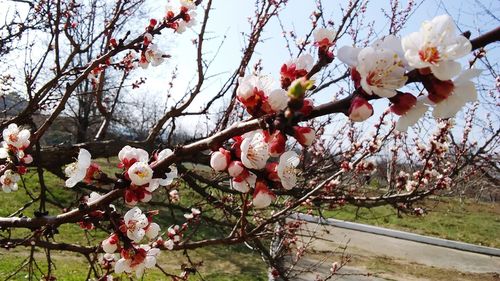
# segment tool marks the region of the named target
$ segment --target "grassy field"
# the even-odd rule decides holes
[[[189,280],[235,281],[254,280],[267,280],[266,265],[260,261],[260,257],[243,245],[236,246],[215,246],[189,251],[189,257],[193,263],[202,263],[198,273]],[[81,255],[67,252],[51,251],[51,255],[55,263],[53,274],[60,280],[77,281],[85,280],[89,269],[86,259]],[[76,224],[67,224],[59,227],[59,233],[53,237],[56,242],[96,245],[108,235],[102,231],[84,231]],[[17,247],[8,251],[4,250],[0,251],[0,280],[4,280],[20,267],[31,252],[25,247]],[[63,182],[55,176],[49,173],[44,173],[47,187],[49,186],[52,194],[49,198],[67,206],[78,197],[76,193],[65,188]],[[19,209],[26,202],[30,201],[29,197],[24,189],[20,188],[17,192],[9,193],[1,193],[2,201],[0,208],[0,216],[7,216]],[[157,264],[170,273],[177,274],[182,273],[181,264],[189,265],[188,259],[184,252],[174,252],[162,251],[159,256]],[[164,231],[174,223],[170,213],[159,207],[161,213],[155,217],[155,222],[159,223]],[[26,190],[35,195],[39,194],[36,174],[30,172],[25,178]],[[143,280],[164,280],[165,276],[158,269],[146,270]],[[47,266],[45,252],[41,249],[37,249],[35,255],[38,265],[45,273]],[[210,226],[205,224],[200,227],[199,236],[195,236],[194,239],[216,234],[214,229]],[[27,280],[28,269],[24,268],[9,280]],[[12,237],[20,238],[32,233],[28,230],[21,229],[12,231]],[[100,164],[110,174],[118,170],[105,160],[99,160]],[[25,216],[32,217],[38,206],[38,201],[22,212]],[[49,214],[54,215],[63,212],[57,207],[47,204]],[[176,217],[181,221],[182,213],[175,213]],[[192,196],[184,196],[184,200],[192,200]],[[0,235],[5,236],[9,235],[4,230]],[[129,280],[124,274],[121,280]],[[140,207],[144,209],[155,209],[150,207]]]
[[[378,207],[370,209],[362,208],[358,209],[352,206],[345,206],[332,211],[323,211],[324,216],[337,219],[369,224],[377,226],[407,231],[415,233],[475,244],[500,248],[500,238],[498,235],[500,232],[500,204],[475,202],[467,200],[461,202],[456,199],[439,197],[441,198],[429,198],[421,204],[428,212],[423,216],[415,216],[403,215],[399,218],[394,208],[387,206]]]
[[[398,217],[393,209],[385,207],[357,210],[349,206],[323,213],[330,217],[372,224],[380,226],[412,231],[418,233],[495,247],[500,246],[497,236],[500,231],[500,208],[498,204],[486,204],[440,199],[439,205],[436,200],[428,200],[424,205],[430,212],[424,217]],[[190,258],[194,263],[203,262],[198,275],[193,275],[190,280],[234,281],[253,280],[266,280],[266,268],[259,256],[244,246],[215,246],[188,252]],[[60,280],[84,280],[89,269],[86,260],[80,255],[64,252],[50,252],[55,262],[54,274]],[[60,234],[55,235],[54,241],[61,242],[97,245],[107,235],[101,231],[83,231],[76,224],[60,226],[59,230]],[[21,247],[0,251],[0,280],[5,280],[29,256],[29,249]],[[68,190],[60,179],[49,173],[45,173],[46,183],[50,188],[52,194],[48,197],[66,207],[78,197],[75,192]],[[29,198],[25,190],[21,188],[17,192],[1,194],[0,216],[7,216],[20,208]],[[171,273],[181,273],[180,265],[189,261],[183,252],[163,252],[159,255],[158,264]],[[160,215],[155,218],[164,231],[174,222],[169,211],[160,208]],[[26,190],[36,195],[39,189],[36,174],[30,173],[25,178]],[[115,169],[116,161],[109,162],[105,159],[98,161],[110,175],[119,170]],[[162,273],[158,270],[148,270],[143,280],[161,280]],[[218,233],[212,226],[206,224],[201,227],[201,236],[208,236]],[[35,255],[41,268],[46,269],[45,253],[38,249]],[[22,213],[31,218],[38,207],[38,201]],[[184,192],[183,205],[187,206],[198,199]],[[28,271],[24,268],[10,280],[25,280]],[[16,230],[12,232],[12,237],[21,237],[30,233],[28,230]],[[48,210],[52,216],[63,211],[49,203]],[[9,235],[3,230],[2,236]],[[124,275],[122,280],[128,280]]]

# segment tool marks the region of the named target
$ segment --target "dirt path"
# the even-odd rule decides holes
[[[326,254],[347,244],[347,253],[353,256],[353,262],[343,269],[342,273],[348,274],[333,280],[359,281],[370,280],[376,281],[385,280],[443,280],[439,278],[425,278],[425,272],[416,277],[411,276],[416,272],[426,271],[435,275],[449,277],[449,280],[500,280],[500,258],[486,255],[472,253],[379,235],[334,227],[307,223],[303,231],[304,236],[311,236],[312,232],[317,231],[314,236],[324,238],[320,240],[314,240],[310,246],[315,252]],[[320,266],[317,270],[302,275],[294,280],[314,280],[318,273],[328,273],[332,262]],[[306,259],[298,266],[305,269],[319,260],[319,256]],[[375,276],[365,276],[369,273],[376,273]],[[404,273],[405,269],[409,275]]]

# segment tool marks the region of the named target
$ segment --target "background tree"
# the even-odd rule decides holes
[[[414,34],[400,34],[419,3],[391,1],[389,9],[382,11],[390,24],[381,32],[367,16],[368,1],[347,1],[331,18],[322,1],[317,1],[306,33],[299,35],[284,24],[284,16],[292,4],[285,0],[256,1],[237,66],[229,73],[213,73],[217,60],[228,63],[220,47],[208,53],[207,44],[225,45],[227,39],[209,36],[214,2],[182,0],[172,4],[160,18],[149,17],[145,1],[53,1],[12,1],[14,13],[5,15],[0,51],[8,69],[17,66],[22,72],[3,77],[3,88],[12,87],[27,100],[22,109],[1,122],[4,144],[0,156],[4,160],[0,180],[5,193],[23,188],[31,199],[10,215],[0,218],[0,226],[4,231],[0,244],[5,248],[28,247],[32,253],[13,276],[27,266],[30,279],[54,279],[51,251],[68,251],[82,254],[89,262],[88,278],[103,280],[128,274],[140,278],[146,268],[155,267],[173,280],[185,280],[203,265],[189,259],[189,250],[217,245],[245,244],[258,253],[269,266],[269,278],[288,280],[296,274],[292,267],[306,254],[305,246],[297,242],[301,222],[289,219],[294,212],[320,212],[346,204],[363,207],[390,205],[400,212],[421,215],[423,210],[417,205],[424,197],[457,189],[465,180],[480,178],[498,187],[498,116],[483,112],[474,98],[475,88],[480,89],[480,101],[497,105],[496,67],[490,64],[486,48],[500,38],[498,27],[479,33],[454,31],[455,25],[449,16],[439,16],[419,27],[410,27]],[[195,74],[191,82],[179,81],[177,71],[158,74],[157,67],[171,58],[162,42],[175,43],[186,29],[195,30]],[[273,67],[270,73],[281,78],[273,84],[257,50],[266,40],[265,31],[271,23],[279,25],[290,61]],[[159,251],[184,251],[189,262],[173,273],[155,263]],[[60,145],[44,146],[42,140],[54,126],[66,126],[75,138]],[[85,242],[65,243],[57,241],[58,233],[77,222],[89,239]],[[156,86],[148,83],[155,75],[161,77],[161,98],[146,94],[134,96],[133,90]],[[104,169],[90,159],[117,157],[110,160],[121,169]],[[66,187],[46,183],[47,170],[64,179]],[[28,168],[37,175],[38,185],[32,188],[23,184]],[[470,80],[477,76],[476,63],[490,71],[475,86]],[[35,254],[37,248],[44,249],[47,267],[39,268]],[[74,200],[61,202],[56,192],[64,187]],[[155,223],[156,207],[168,225]],[[344,260],[324,280],[332,277],[345,264]],[[456,60],[467,58],[465,71]],[[188,84],[185,91],[180,91],[176,83]],[[179,66],[190,63],[182,56]],[[466,109],[452,119],[466,103]],[[402,116],[393,123],[393,114]],[[429,117],[430,107],[436,120]],[[223,81],[215,88],[213,81]],[[209,226],[213,232],[202,232]],[[294,257],[286,264],[285,257]]]

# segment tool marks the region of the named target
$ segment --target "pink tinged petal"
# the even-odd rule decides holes
[[[149,184],[145,189],[150,192],[152,192],[156,190],[160,185],[160,179],[152,179],[149,183]]]
[[[473,102],[477,100],[477,91],[475,85],[471,82],[470,81],[460,84],[456,84],[454,91],[452,95],[455,95],[465,102]]]
[[[128,152],[131,148],[131,147],[127,145],[125,146],[119,151],[118,156],[119,160],[122,161],[125,159],[126,154],[128,154]]]
[[[212,153],[210,161],[210,166],[216,171],[223,171],[227,168],[228,164],[228,159],[225,154],[220,151],[214,151],[216,152]]]
[[[372,87],[373,93],[378,96],[381,97],[386,97],[388,98],[393,97],[398,93],[394,90],[381,88],[376,87]]]
[[[435,105],[433,112],[434,119],[435,118],[451,118],[455,116],[461,109],[466,103],[467,101],[460,96],[455,93],[454,93],[446,99]]]
[[[149,193],[145,193],[144,198],[143,197],[140,201],[144,203],[145,203],[149,202],[152,198],[152,195]]]
[[[432,72],[437,79],[444,81],[449,80],[451,79],[460,73],[461,69],[461,67],[460,63],[453,61],[449,60],[451,61],[443,61],[441,62],[437,65],[431,65],[430,67]]]
[[[165,149],[161,151],[158,155],[157,161],[160,161],[167,158],[168,157],[173,154],[173,151],[170,149]]]
[[[152,248],[149,250],[148,251],[147,255],[150,256],[156,256],[161,252],[160,249],[156,248]]]
[[[360,122],[364,121],[373,115],[373,108],[371,104],[365,99],[360,97],[355,97],[351,103],[351,105],[349,111],[349,119],[355,122]]]
[[[159,233],[160,229],[160,226],[156,223],[151,223],[148,227],[146,231],[146,235],[149,239],[153,239],[157,237]]]
[[[454,85],[458,85],[462,83],[470,82],[470,80],[477,77],[481,74],[483,70],[479,69],[466,69],[460,73],[454,81]]]
[[[132,237],[129,236],[129,238],[133,240],[137,243],[138,243],[144,238],[145,234],[145,230],[141,228],[139,228],[134,232]]]
[[[1,149],[0,147],[0,159],[5,159],[9,157],[8,151],[7,149],[2,147]]]
[[[136,276],[137,278],[141,278],[143,275],[145,270],[145,266],[143,262],[142,264],[140,264],[136,266],[135,267]]]
[[[373,45],[377,48],[382,48],[391,50],[395,52],[402,58],[404,58],[404,51],[402,47],[402,44],[401,39],[393,35],[387,35],[381,40],[376,41]]]
[[[170,171],[169,173],[165,173],[166,178],[160,180],[160,182],[159,182],[161,186],[167,186],[171,184],[178,176],[178,171],[176,167],[172,165],[172,166],[169,167]]]
[[[232,161],[229,166],[228,168],[228,172],[231,177],[236,177],[240,175],[245,169],[240,161]]]
[[[271,92],[268,97],[268,102],[271,107],[272,110],[277,112],[283,110],[287,107],[288,103],[288,98],[287,93],[285,90],[281,89],[276,89]]]
[[[293,151],[287,151],[281,155],[277,170],[278,177],[280,178],[283,188],[289,190],[293,188],[296,184],[296,180],[295,167],[297,167],[300,161],[298,154]]]
[[[22,143],[29,141],[30,135],[30,131],[26,129],[24,129],[20,131],[18,135],[19,141]]]
[[[113,253],[117,250],[117,243],[113,244],[109,242],[109,239],[107,239],[102,242],[102,247],[105,252],[108,253],[112,254]]]
[[[145,267],[148,268],[153,268],[156,264],[156,258],[153,256],[147,256],[144,262]]]
[[[361,48],[357,48],[348,46],[344,46],[339,49],[337,53],[337,57],[339,60],[352,67],[356,67],[358,64],[358,56],[361,50]]]
[[[297,60],[296,65],[297,69],[303,69],[307,71],[310,71],[312,68],[314,61],[313,57],[309,54],[302,54]]]
[[[457,59],[462,57],[468,54],[472,51],[472,47],[471,43],[466,37],[462,36],[457,36],[454,43],[449,47],[449,50],[447,50],[449,59]]]
[[[124,220],[125,224],[128,224],[130,220],[134,219],[139,216],[142,215],[142,211],[137,207],[135,207],[131,209],[124,215]]]
[[[253,199],[253,206],[258,209],[265,208],[269,206],[272,202],[273,198],[271,195],[265,193],[259,192]]]
[[[426,113],[429,107],[429,106],[425,104],[421,99],[419,102],[404,115],[400,117],[396,124],[396,130],[400,131],[401,132],[406,132],[408,128],[408,127],[412,126],[417,123],[420,118]]]
[[[243,193],[247,193],[252,187],[253,189],[256,183],[257,177],[254,173],[250,172],[249,171],[249,175],[244,179],[240,181],[232,180],[231,179],[232,188],[238,191]]]
[[[116,262],[114,270],[115,270],[115,273],[123,273],[125,270],[127,266],[126,263],[126,259],[122,258]]]
[[[91,163],[91,155],[88,150],[81,148],[83,149],[80,149],[78,157],[78,166],[85,169],[89,167]]]
[[[80,180],[74,179],[76,178],[70,177],[72,178],[68,178],[65,182],[65,186],[69,188],[71,188],[75,186]]]
[[[297,141],[303,146],[311,146],[314,141],[316,137],[316,132],[312,129],[308,127],[293,126],[294,132],[294,136]]]
[[[174,245],[174,241],[170,239],[164,242],[164,247],[169,250],[173,250]]]

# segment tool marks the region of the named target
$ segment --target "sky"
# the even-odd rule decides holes
[[[225,35],[224,43],[208,74],[221,74],[209,82],[204,94],[207,98],[198,98],[191,107],[193,110],[203,105],[210,96],[219,89],[221,84],[236,67],[241,57],[241,51],[245,44],[242,31],[248,32],[249,26],[247,19],[253,12],[253,1],[243,1],[215,0],[214,7],[209,22],[208,37],[213,38],[206,43],[205,53],[209,55],[214,53],[219,46],[223,35]],[[500,1],[451,1],[425,0],[412,14],[405,29],[399,34],[405,35],[418,30],[423,20],[429,20],[438,15],[449,13],[455,20],[460,31],[470,30],[473,37],[492,29],[500,23],[495,16],[500,10]],[[263,42],[257,48],[250,67],[259,59],[262,59],[263,74],[268,74],[279,80],[279,67],[291,57],[285,48],[285,42],[281,35],[282,31],[277,20],[273,20],[266,26],[263,36]],[[179,36],[175,46],[170,46],[169,50],[173,56],[172,61],[178,64],[169,64],[161,67],[170,68],[174,66],[179,66],[179,77],[177,84],[179,91],[185,90],[187,84],[195,75],[195,63],[194,59],[195,47],[190,40],[197,35],[189,31]],[[300,39],[308,32],[310,25],[309,17],[315,9],[315,2],[310,0],[290,0],[286,8],[281,12],[280,19],[287,30],[294,30]],[[368,21],[374,21],[376,35],[373,39],[388,34],[388,22],[382,15],[382,9],[389,9],[388,1],[377,0],[369,2],[366,15]],[[334,1],[322,0],[326,17],[333,19],[334,25],[341,16],[339,6],[345,6],[344,1]],[[327,102],[331,100],[334,92],[338,91],[338,87],[332,86],[315,99],[317,103]],[[386,99],[374,103],[377,114],[371,118],[369,124],[376,121],[378,115],[389,105]],[[496,47],[490,47],[492,52],[489,56],[493,62],[498,61],[499,55],[497,43]],[[353,45],[350,40],[342,40],[337,43],[336,49],[344,45]],[[163,78],[151,82],[161,88]],[[401,1],[405,6],[408,1]],[[251,69],[246,72],[250,73]]]
[[[196,98],[188,110],[195,111],[206,103],[220,88],[222,84],[238,65],[241,58],[241,51],[245,45],[245,38],[242,32],[248,33],[249,29],[248,17],[252,17],[255,0],[215,0],[209,21],[204,51],[205,58],[216,56],[207,74],[211,78],[206,81],[202,94]],[[129,80],[133,81],[140,77],[148,77],[147,84],[129,94],[148,98],[154,103],[163,104],[166,94],[166,86],[169,81],[174,68],[178,69],[172,92],[174,101],[183,96],[189,86],[196,82],[196,64],[195,60],[196,48],[192,41],[197,35],[200,24],[182,34],[174,34],[168,31],[154,39],[160,48],[172,56],[167,62],[153,69],[143,70],[139,68]],[[470,30],[474,37],[499,25],[499,20],[494,16],[500,14],[500,1],[492,1],[471,0],[467,1],[447,0],[424,0],[411,15],[405,29],[399,34],[404,35],[418,30],[422,21],[431,19],[436,16],[447,13],[453,17],[461,31]],[[279,79],[279,67],[291,57],[286,50],[280,23],[274,18],[266,27],[262,36],[263,41],[257,48],[250,67],[258,60],[262,60],[263,73]],[[315,0],[289,0],[288,6],[280,13],[280,20],[287,31],[294,30],[300,41],[311,27],[309,17],[316,9]],[[389,1],[373,0],[368,4],[366,15],[367,21],[373,21],[375,34],[374,39],[388,34],[388,20],[383,17],[382,9],[389,9]],[[346,7],[345,1],[322,0],[326,19],[332,19],[336,28],[341,15],[340,7]],[[147,0],[146,7],[151,18],[161,18],[164,14],[166,1]],[[329,102],[333,97],[333,93],[339,91],[339,86],[333,85],[315,98],[317,103]],[[374,103],[376,114],[366,125],[376,121],[378,116],[386,107],[388,103],[385,99]],[[500,56],[497,44],[489,48],[491,61],[496,62]],[[353,45],[347,38],[337,42],[334,52],[343,45]],[[6,10],[7,0],[0,0],[0,17]],[[199,7],[197,17],[200,22],[204,13]],[[185,130],[192,131],[195,126],[185,126]],[[22,12],[24,6],[20,4],[15,6]],[[339,73],[343,72],[345,68],[340,66]],[[402,0],[404,7],[408,1]],[[361,35],[367,30],[360,30]],[[191,118],[189,123],[193,124]]]

